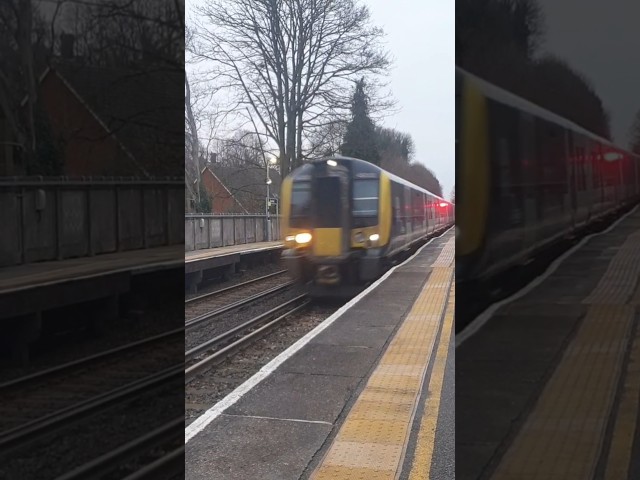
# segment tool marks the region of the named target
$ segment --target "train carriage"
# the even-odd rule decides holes
[[[364,284],[377,278],[399,253],[452,224],[454,219],[454,206],[440,197],[363,160],[345,157],[329,157],[310,162],[293,171],[282,183],[282,205],[284,244],[283,259],[287,267],[300,282],[309,284],[311,293],[318,296],[340,296],[353,294]]]
[[[610,142],[559,116],[476,77],[456,67],[456,164],[457,206],[456,273],[458,281],[481,281],[498,274],[513,266],[524,264],[538,252],[598,220],[638,201],[640,194],[639,171],[640,157],[617,147]]]

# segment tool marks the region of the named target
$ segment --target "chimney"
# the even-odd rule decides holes
[[[209,163],[216,163],[217,161],[217,153],[211,151],[209,159]]]
[[[66,59],[70,59],[74,57],[74,47],[75,37],[73,34],[61,33],[61,56]]]

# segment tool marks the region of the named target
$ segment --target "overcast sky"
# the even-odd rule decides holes
[[[422,162],[435,173],[443,188],[444,196],[449,199],[455,180],[455,43],[454,38],[455,2],[430,0],[367,0],[362,3],[369,6],[374,24],[385,29],[387,49],[395,59],[389,86],[398,104],[399,112],[383,121],[384,125],[411,134],[416,145],[415,160]]]
[[[640,18],[640,3],[636,0],[562,0],[538,0],[544,12],[546,29],[544,49],[557,55],[568,61],[570,65],[589,79],[611,116],[611,128],[615,143],[628,148],[628,133],[636,112],[640,107],[640,30],[637,23]]]
[[[389,88],[397,102],[397,113],[383,119],[383,125],[411,134],[416,145],[415,160],[421,162],[433,171],[442,185],[444,196],[449,199],[455,180],[455,149],[454,126],[455,117],[454,50],[454,21],[455,7],[454,2],[440,2],[433,0],[359,0],[369,7],[374,25],[382,27],[386,33],[385,42],[386,48],[395,60],[389,79]],[[202,4],[204,0],[187,0],[187,18],[195,5]]]

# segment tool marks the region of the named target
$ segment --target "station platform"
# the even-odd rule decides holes
[[[41,337],[43,330],[43,318],[52,312],[71,307],[92,305],[93,312],[87,321],[96,326],[118,316],[122,295],[130,293],[136,287],[150,288],[150,274],[156,281],[161,277],[171,277],[165,283],[175,282],[176,271],[180,276],[183,265],[183,245],[178,245],[143,249],[71,259],[25,264],[0,269],[0,348],[10,351],[13,362],[24,365],[30,362],[30,345]]]
[[[453,331],[455,294],[453,281],[455,241],[452,229],[425,246],[412,258],[391,270],[364,292],[347,304],[188,426],[185,431],[186,455],[186,479],[261,479],[265,480],[322,479],[454,479],[454,384]]]
[[[205,271],[222,267],[229,267],[235,271],[236,265],[240,263],[250,256],[278,254],[282,248],[283,244],[280,240],[271,242],[261,242],[198,250],[185,252],[185,280],[188,288],[195,294],[198,286],[203,280]]]
[[[185,263],[190,264],[214,258],[218,259],[228,257],[239,255],[248,254],[281,249],[284,244],[280,241],[275,241],[273,242],[261,242],[206,249],[187,252],[185,254]]]
[[[182,267],[182,257],[183,245],[168,246],[135,250],[71,259],[33,263],[4,268],[0,269],[0,318],[22,315],[40,309],[52,308],[77,301],[82,301],[95,295],[103,292],[94,288],[105,287],[108,291],[115,281],[121,278],[148,273],[159,270]],[[24,296],[24,301],[19,300]]]
[[[588,480],[597,479],[635,480],[640,479],[640,292],[640,207],[636,207],[606,230],[585,240],[554,262],[546,273],[511,300],[501,302],[461,332],[456,340],[456,479]]]

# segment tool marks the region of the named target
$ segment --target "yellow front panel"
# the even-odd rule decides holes
[[[281,230],[283,238],[286,238],[286,236],[291,234],[289,231],[289,218],[291,209],[290,204],[292,196],[292,187],[293,183],[291,178],[288,177],[283,180],[281,187]]]
[[[342,228],[324,228],[322,229],[314,229],[312,236],[313,252],[315,256],[338,256],[342,254]]]
[[[460,256],[471,253],[480,247],[484,233],[484,228],[488,213],[489,163],[488,115],[486,101],[482,93],[472,86],[469,82],[465,82],[463,102],[464,112],[463,116],[461,142],[462,148],[460,153],[461,157],[463,203],[457,214],[457,223],[460,227],[460,236],[456,245],[456,251]]]
[[[392,215],[391,183],[389,178],[386,174],[382,173],[380,177],[379,211],[379,233],[380,237],[379,244],[381,246],[387,245],[389,242],[391,233]]]

